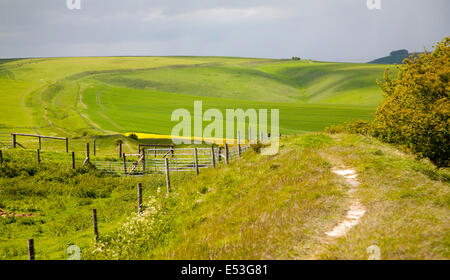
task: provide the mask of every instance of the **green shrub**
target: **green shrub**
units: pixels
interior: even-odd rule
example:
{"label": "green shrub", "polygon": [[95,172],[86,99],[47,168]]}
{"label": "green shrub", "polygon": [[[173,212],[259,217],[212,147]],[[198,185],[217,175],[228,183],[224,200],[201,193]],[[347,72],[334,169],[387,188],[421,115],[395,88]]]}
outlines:
{"label": "green shrub", "polygon": [[333,125],[329,127],[327,127],[325,128],[325,132],[333,134],[335,134],[347,132],[347,130],[345,126],[343,125]]}
{"label": "green shrub", "polygon": [[367,135],[371,134],[372,131],[371,126],[371,122],[369,121],[362,120],[358,120],[348,124],[346,128],[348,132],[353,133],[361,134],[363,135]]}
{"label": "green shrub", "polygon": [[127,136],[130,138],[136,140],[138,140],[138,136],[136,134],[132,133]]}
{"label": "green shrub", "polygon": [[379,84],[384,93],[384,103],[377,109],[376,118],[372,125],[373,135],[387,142],[402,145],[420,157],[427,157],[438,166],[448,166],[450,155],[449,147],[450,139],[450,123],[449,119],[450,111],[449,95],[450,87],[450,37],[448,37],[438,44],[432,54],[426,53],[410,59],[405,60],[403,65],[396,66],[399,70],[396,78],[391,78],[387,69],[385,73],[384,82]]}

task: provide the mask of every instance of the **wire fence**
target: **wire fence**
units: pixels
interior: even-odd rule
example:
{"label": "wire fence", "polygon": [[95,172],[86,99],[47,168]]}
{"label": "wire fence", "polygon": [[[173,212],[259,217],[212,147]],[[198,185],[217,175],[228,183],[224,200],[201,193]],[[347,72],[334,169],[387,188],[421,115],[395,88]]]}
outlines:
{"label": "wire fence", "polygon": [[150,174],[160,174],[166,172],[166,158],[168,163],[167,170],[171,172],[195,172],[199,169],[212,167],[226,162],[227,152],[228,150],[228,160],[234,159],[249,149],[249,146],[234,146],[227,149],[222,147],[200,148],[155,148],[147,149],[146,152],[145,173]]}
{"label": "wire fence", "polygon": [[217,165],[224,164],[239,157],[243,153],[249,150],[250,146],[246,145],[244,146],[219,147],[199,148],[176,148],[172,147],[162,148],[151,148],[143,151],[143,154],[126,154],[120,159],[113,161],[98,161],[96,160],[92,162],[96,168],[103,173],[116,176],[140,176],[166,173],[166,158],[168,163],[167,170],[171,172],[195,172],[199,169],[214,167]]}
{"label": "wire fence", "polygon": [[[124,175],[137,176],[143,176],[145,173],[145,165],[142,161],[142,155],[138,154],[124,154],[122,161],[93,161],[94,166],[100,171],[107,174],[112,175],[120,176]],[[132,159],[135,158],[136,160]]]}
{"label": "wire fence", "polygon": [[11,148],[11,133],[4,132],[0,132],[0,148]]}

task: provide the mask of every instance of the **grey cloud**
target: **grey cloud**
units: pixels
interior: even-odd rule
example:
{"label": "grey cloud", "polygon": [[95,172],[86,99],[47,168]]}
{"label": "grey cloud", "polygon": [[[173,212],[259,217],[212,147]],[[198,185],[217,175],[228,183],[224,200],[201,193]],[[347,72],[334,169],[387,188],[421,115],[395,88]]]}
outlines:
{"label": "grey cloud", "polygon": [[82,10],[67,10],[65,0],[0,0],[0,57],[68,56],[95,55],[224,55],[279,58],[293,56],[332,61],[366,61],[388,54],[391,50],[403,48],[420,51],[425,47],[429,48],[437,41],[449,35],[450,19],[447,15],[450,5],[449,0],[382,0],[382,10],[376,11],[366,9],[366,0],[254,0],[250,1],[238,0],[183,0],[126,0],[82,0]]}

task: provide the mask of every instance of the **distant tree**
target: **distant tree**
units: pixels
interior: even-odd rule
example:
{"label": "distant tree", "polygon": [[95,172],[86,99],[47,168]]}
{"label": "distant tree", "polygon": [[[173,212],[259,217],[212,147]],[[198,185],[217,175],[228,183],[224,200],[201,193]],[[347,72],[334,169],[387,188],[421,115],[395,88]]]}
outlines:
{"label": "distant tree", "polygon": [[130,138],[136,140],[138,140],[138,136],[136,134],[132,133],[127,136]]}
{"label": "distant tree", "polygon": [[404,49],[402,50],[393,51],[389,54],[392,56],[408,56],[409,54],[408,50]]}
{"label": "distant tree", "polygon": [[295,61],[301,60],[299,57],[293,56],[291,59]]}

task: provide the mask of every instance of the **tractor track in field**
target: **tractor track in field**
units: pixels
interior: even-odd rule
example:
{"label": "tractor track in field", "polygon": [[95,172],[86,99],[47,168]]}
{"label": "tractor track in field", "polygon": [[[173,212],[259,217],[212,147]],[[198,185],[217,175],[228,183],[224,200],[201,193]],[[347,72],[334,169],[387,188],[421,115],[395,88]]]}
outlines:
{"label": "tractor track in field", "polygon": [[103,133],[107,133],[105,131],[99,128],[92,125],[83,114],[79,111],[77,107],[79,103],[83,106],[85,107],[87,106],[83,104],[82,100],[82,96],[80,90],[80,86],[77,82],[78,89],[77,94],[77,101],[74,106],[74,109],[76,112],[88,126],[92,129],[97,130]]}
{"label": "tractor track in field", "polygon": [[[116,128],[120,130],[124,130],[124,128],[119,125],[110,118],[105,114],[99,110],[97,113],[112,125]],[[102,111],[106,110],[106,107],[102,104],[101,100],[101,96],[103,92],[104,91],[98,91],[96,95],[96,102]]]}
{"label": "tractor track in field", "polygon": [[185,64],[160,66],[147,68],[127,69],[119,69],[107,70],[91,71],[87,71],[78,73],[68,76],[63,79],[68,80],[77,80],[88,76],[92,76],[108,74],[133,73],[154,70],[165,69],[186,68],[193,67],[197,67],[214,66],[221,65],[221,63],[215,62],[209,62],[207,63]]}

